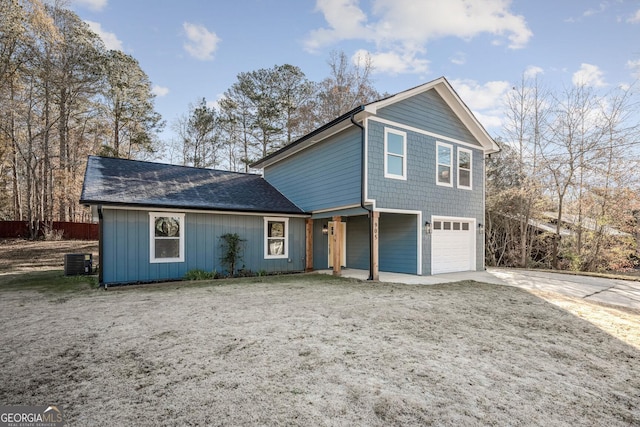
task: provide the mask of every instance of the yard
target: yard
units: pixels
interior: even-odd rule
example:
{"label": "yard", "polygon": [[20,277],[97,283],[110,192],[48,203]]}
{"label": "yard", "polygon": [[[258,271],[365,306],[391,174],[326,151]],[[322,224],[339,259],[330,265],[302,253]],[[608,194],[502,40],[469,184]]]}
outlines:
{"label": "yard", "polygon": [[70,287],[48,290],[41,283],[19,287],[8,269],[0,270],[0,322],[4,329],[0,345],[0,404],[60,405],[70,425],[546,425],[588,425],[627,426],[640,424],[640,313],[551,295],[537,296],[515,288],[469,282],[431,286],[411,286],[367,283],[318,275],[301,275],[196,283],[178,283],[97,290],[77,278]]}

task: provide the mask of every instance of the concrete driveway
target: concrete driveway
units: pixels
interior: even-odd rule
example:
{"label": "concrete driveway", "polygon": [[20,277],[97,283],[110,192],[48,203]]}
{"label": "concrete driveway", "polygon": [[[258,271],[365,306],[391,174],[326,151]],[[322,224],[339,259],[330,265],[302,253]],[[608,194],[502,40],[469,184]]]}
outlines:
{"label": "concrete driveway", "polygon": [[[479,282],[514,286],[522,288],[554,292],[587,300],[629,307],[640,310],[640,282],[623,280],[609,279],[586,276],[545,272],[530,270],[490,268],[485,271],[474,271],[424,276],[394,273],[380,272],[380,282],[425,285],[448,283],[466,280],[474,280]],[[365,280],[368,276],[368,272],[363,270],[349,269],[342,269],[342,276]],[[332,270],[321,270],[320,273],[331,274]]]}
{"label": "concrete driveway", "polygon": [[526,270],[490,268],[486,272],[499,279],[508,285],[524,288],[554,292],[587,300],[629,307],[640,310],[640,282],[575,275]]}

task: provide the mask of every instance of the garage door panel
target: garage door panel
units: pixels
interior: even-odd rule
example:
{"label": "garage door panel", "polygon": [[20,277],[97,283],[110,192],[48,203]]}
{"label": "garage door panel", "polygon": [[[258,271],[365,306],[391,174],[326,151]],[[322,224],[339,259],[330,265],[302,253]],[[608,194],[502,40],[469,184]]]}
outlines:
{"label": "garage door panel", "polygon": [[452,272],[475,270],[475,241],[473,231],[472,220],[454,220],[444,218],[440,219],[434,219],[434,225],[439,228],[432,231],[432,274],[436,274]]}

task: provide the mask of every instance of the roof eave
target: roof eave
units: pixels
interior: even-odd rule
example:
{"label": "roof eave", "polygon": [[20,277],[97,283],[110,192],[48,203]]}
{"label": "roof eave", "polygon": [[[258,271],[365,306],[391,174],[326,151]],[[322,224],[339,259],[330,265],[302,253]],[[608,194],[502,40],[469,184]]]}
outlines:
{"label": "roof eave", "polygon": [[263,158],[249,165],[252,168],[263,168],[268,166],[294,154],[325,139],[330,136],[347,128],[353,125],[350,120],[352,116],[355,117],[356,121],[361,120],[363,116],[361,112],[365,111],[365,106],[362,105],[355,108],[304,136],[290,144]]}
{"label": "roof eave", "polygon": [[310,216],[310,214],[300,210],[296,211],[290,210],[264,209],[238,209],[219,207],[204,207],[200,206],[196,207],[192,206],[165,204],[131,203],[82,199],[78,202],[85,206],[95,206],[100,205],[104,207],[130,208],[135,209],[167,209],[185,211],[221,212],[228,213],[274,214],[285,215]]}
{"label": "roof eave", "polygon": [[419,94],[433,89],[437,92],[462,122],[481,145],[485,154],[492,154],[500,151],[500,148],[457,93],[445,77],[441,77],[437,79],[378,101],[372,102],[366,106],[366,110],[373,114],[377,114],[378,109],[391,105]]}

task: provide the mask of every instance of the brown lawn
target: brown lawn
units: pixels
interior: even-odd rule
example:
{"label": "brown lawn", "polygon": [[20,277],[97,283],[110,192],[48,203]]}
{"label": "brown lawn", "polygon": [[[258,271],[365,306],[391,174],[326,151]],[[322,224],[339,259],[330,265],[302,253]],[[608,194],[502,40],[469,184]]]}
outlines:
{"label": "brown lawn", "polygon": [[[0,404],[60,405],[70,425],[367,425],[518,425],[627,426],[640,424],[640,344],[637,333],[640,313],[595,305],[564,297],[549,301],[518,289],[470,282],[432,286],[412,286],[366,283],[317,275],[302,275],[197,284],[179,283],[151,286],[84,290],[73,293],[0,290],[0,323],[3,329],[0,342]],[[604,331],[593,318],[596,312],[610,328]]]}

